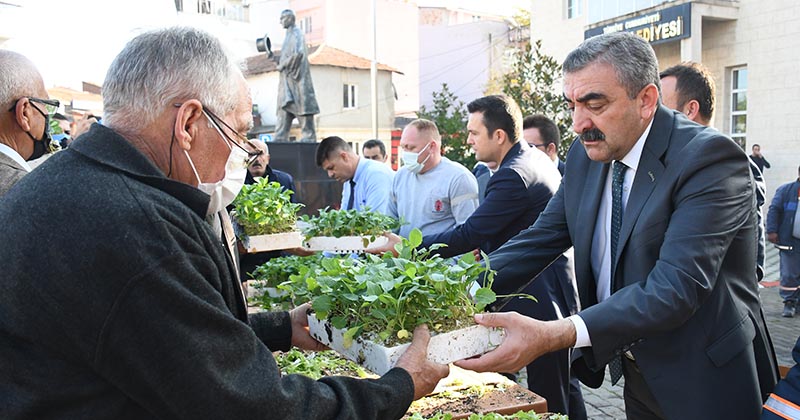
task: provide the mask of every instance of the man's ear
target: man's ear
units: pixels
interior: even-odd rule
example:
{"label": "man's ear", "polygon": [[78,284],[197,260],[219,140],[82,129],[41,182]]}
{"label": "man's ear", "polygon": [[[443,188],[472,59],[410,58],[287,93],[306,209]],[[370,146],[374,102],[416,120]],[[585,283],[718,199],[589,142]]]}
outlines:
{"label": "man's ear", "polygon": [[179,147],[185,150],[190,150],[194,139],[197,137],[203,119],[202,104],[196,100],[190,100],[181,104],[178,110],[174,127],[174,133],[176,141]]}
{"label": "man's ear", "polygon": [[508,140],[508,136],[507,134],[504,130],[500,129],[496,129],[493,133],[492,137],[495,142],[499,145],[503,144],[503,142]]}
{"label": "man's ear", "polygon": [[557,153],[557,148],[555,143],[549,143],[546,147],[545,152],[546,154]]}
{"label": "man's ear", "polygon": [[655,109],[657,108],[660,96],[658,89],[652,82],[642,89],[639,94],[640,102],[640,114],[643,119],[648,119],[655,113]]}
{"label": "man's ear", "polygon": [[33,106],[28,99],[29,98],[24,97],[17,101],[15,106],[13,110],[14,112],[14,118],[17,123],[24,131],[29,132],[32,130],[31,124],[32,112],[36,112],[33,108]]}
{"label": "man's ear", "polygon": [[682,112],[692,121],[696,121],[696,117],[698,116],[699,110],[699,102],[696,100],[691,100],[685,104],[683,108],[684,108]]}

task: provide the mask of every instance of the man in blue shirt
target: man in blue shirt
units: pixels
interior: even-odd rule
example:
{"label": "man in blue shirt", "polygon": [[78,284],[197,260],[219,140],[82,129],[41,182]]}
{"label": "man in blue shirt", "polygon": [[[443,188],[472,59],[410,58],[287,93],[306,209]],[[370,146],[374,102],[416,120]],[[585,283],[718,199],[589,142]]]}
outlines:
{"label": "man in blue shirt", "polygon": [[393,173],[388,166],[379,162],[367,159],[361,159],[347,142],[336,136],[331,136],[322,140],[316,150],[316,164],[327,172],[328,176],[344,184],[342,193],[341,208],[345,210],[355,209],[360,210],[367,208],[376,212],[387,214],[391,196]]}

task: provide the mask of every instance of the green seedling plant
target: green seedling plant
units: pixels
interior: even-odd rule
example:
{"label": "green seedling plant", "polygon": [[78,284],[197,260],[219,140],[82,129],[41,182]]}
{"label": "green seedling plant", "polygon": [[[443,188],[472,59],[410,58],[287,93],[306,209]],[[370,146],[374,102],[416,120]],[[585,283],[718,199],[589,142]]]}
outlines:
{"label": "green seedling plant", "polygon": [[334,210],[327,208],[319,209],[319,215],[312,217],[302,215],[302,220],[308,224],[308,228],[304,232],[307,239],[313,237],[333,237],[356,236],[369,237],[370,241],[366,241],[365,246],[376,237],[382,235],[386,232],[396,229],[400,226],[400,222],[395,218],[380,213],[369,211],[369,209],[355,210]]}
{"label": "green seedling plant", "polygon": [[297,219],[297,212],[302,208],[303,204],[291,202],[292,190],[283,190],[278,182],[269,182],[267,178],[263,178],[250,185],[244,185],[241,191],[233,202],[235,219],[246,235],[251,236],[290,232],[295,230]]}
{"label": "green seedling plant", "polygon": [[291,283],[291,276],[317,269],[320,265],[321,261],[325,257],[321,254],[315,254],[308,256],[289,256],[274,258],[257,267],[252,273],[248,273],[254,281],[253,286],[261,292],[253,301],[266,310],[288,310],[304,302],[296,302],[293,290],[297,289],[299,295],[308,296],[300,289],[305,289],[304,282],[299,282],[296,286]]}
{"label": "green seedling plant", "polygon": [[324,376],[341,375],[362,378],[370,377],[370,375],[364,368],[353,362],[343,358],[331,350],[316,352],[305,352],[295,348],[276,356],[276,361],[280,370],[284,374],[299,374],[310,377],[314,379],[319,379]]}
{"label": "green seedling plant", "polygon": [[[344,345],[349,348],[353,339],[364,334],[366,339],[389,345],[409,341],[415,326],[425,323],[435,332],[449,331],[465,320],[472,324],[472,315],[482,311],[497,298],[491,287],[494,277],[487,256],[483,255],[485,265],[479,264],[472,253],[465,254],[454,264],[432,253],[442,245],[434,245],[430,249],[418,248],[422,241],[422,233],[415,228],[407,238],[395,246],[398,256],[386,253],[381,256],[367,255],[363,261],[348,258],[336,259],[323,259],[319,270],[306,272],[302,279],[306,288],[305,292],[312,302],[312,308],[320,320],[326,319],[336,328],[346,330]],[[474,281],[484,276],[483,286],[471,297],[469,290]]]}

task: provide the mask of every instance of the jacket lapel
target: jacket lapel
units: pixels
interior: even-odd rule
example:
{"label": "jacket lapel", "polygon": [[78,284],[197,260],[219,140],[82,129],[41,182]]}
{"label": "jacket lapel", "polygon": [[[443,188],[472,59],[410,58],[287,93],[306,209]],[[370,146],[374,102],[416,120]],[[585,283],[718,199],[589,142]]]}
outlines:
{"label": "jacket lapel", "polygon": [[[592,241],[596,224],[597,215],[605,185],[606,178],[608,173],[609,165],[598,162],[590,162],[586,175],[587,181],[582,192],[578,213],[578,223],[587,225],[585,229],[576,229],[575,249],[592,250]],[[597,301],[596,290],[596,278],[595,281],[578,282],[579,294],[584,309]],[[583,275],[576,275],[577,278],[594,278],[591,266],[591,252],[578,254],[576,251],[576,270]]]}
{"label": "jacket lapel", "polygon": [[619,257],[624,254],[625,248],[632,231],[646,203],[659,181],[665,169],[661,159],[667,148],[673,125],[674,116],[662,106],[658,107],[654,121],[642,152],[623,217],[619,240],[619,251],[612,264],[613,292],[624,286],[624,280],[615,274],[619,261]]}

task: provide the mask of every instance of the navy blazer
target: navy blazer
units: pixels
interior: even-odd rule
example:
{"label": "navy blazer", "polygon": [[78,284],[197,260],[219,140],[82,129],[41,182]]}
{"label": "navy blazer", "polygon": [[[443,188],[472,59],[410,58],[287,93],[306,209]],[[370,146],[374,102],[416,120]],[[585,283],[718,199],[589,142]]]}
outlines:
{"label": "navy blazer", "polygon": [[522,230],[528,228],[543,210],[557,189],[560,181],[560,175],[548,156],[540,151],[527,145],[524,141],[520,141],[511,148],[487,184],[484,199],[472,215],[462,224],[448,231],[425,236],[421,247],[428,247],[435,243],[443,243],[449,245],[436,251],[444,257],[455,256],[478,248],[487,253],[492,252]]}
{"label": "navy blazer", "polygon": [[758,418],[762,403],[777,382],[777,363],[760,306],[756,276],[756,216],[754,188],[746,154],[733,141],[713,129],[694,124],[681,115],[659,105],[635,175],[620,232],[618,257],[612,263],[612,296],[598,305],[595,280],[591,266],[591,247],[594,228],[609,164],[590,160],[580,140],[574,142],[568,155],[569,166],[557,193],[534,225],[488,256],[498,273],[493,289],[499,294],[514,293],[569,247],[575,247],[576,280],[583,309],[579,314],[587,326],[592,345],[582,349],[576,368],[583,383],[602,384],[604,364],[630,349],[642,374],[667,419]]}

